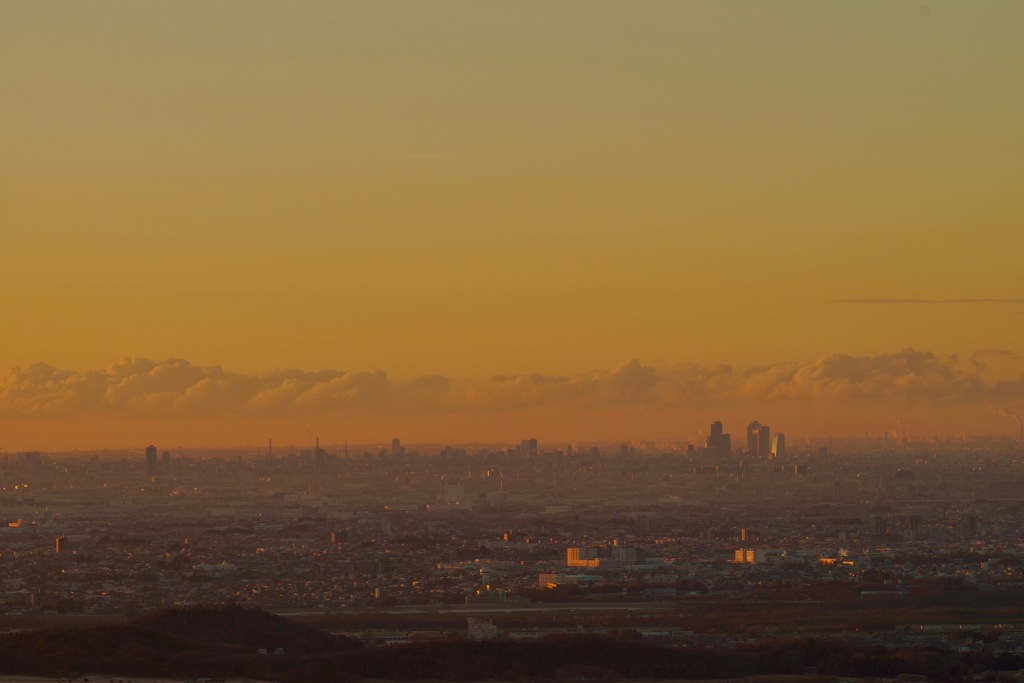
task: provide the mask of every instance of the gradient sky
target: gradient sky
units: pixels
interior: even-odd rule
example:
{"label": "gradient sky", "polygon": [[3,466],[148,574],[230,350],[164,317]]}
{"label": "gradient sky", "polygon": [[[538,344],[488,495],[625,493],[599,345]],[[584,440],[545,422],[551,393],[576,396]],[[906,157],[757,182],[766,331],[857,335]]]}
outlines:
{"label": "gradient sky", "polygon": [[[998,411],[1024,412],[1020,352],[1024,329],[1024,191],[1024,3],[1006,2],[456,2],[58,2],[13,0],[0,4],[0,373],[0,449],[124,446],[137,441],[224,445],[262,442],[271,427],[282,441],[305,441],[308,427],[334,440],[475,439],[697,438],[708,418],[772,421],[797,435],[892,430],[893,415],[911,415],[920,431],[1013,433],[1014,423]],[[185,358],[198,383],[222,370],[232,378],[220,395],[182,379],[121,399],[123,358],[154,359],[141,376]],[[317,390],[316,373],[328,370],[336,385],[383,370],[387,395]],[[693,367],[720,379],[720,365],[773,377],[768,390],[735,378],[681,391]],[[316,397],[253,407],[272,380],[306,382]],[[790,388],[800,370],[829,373],[827,386]],[[426,375],[448,383],[427,396],[403,389]],[[566,389],[554,396],[535,392],[544,377]],[[491,396],[496,374],[517,389]],[[658,380],[628,374],[634,358]],[[868,381],[834,359],[855,358]]]}

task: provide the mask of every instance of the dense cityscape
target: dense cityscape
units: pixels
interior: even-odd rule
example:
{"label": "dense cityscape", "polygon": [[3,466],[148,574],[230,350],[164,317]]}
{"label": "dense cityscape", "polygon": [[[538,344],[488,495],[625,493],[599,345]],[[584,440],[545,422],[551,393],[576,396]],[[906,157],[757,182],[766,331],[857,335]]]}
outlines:
{"label": "dense cityscape", "polygon": [[981,624],[894,622],[883,628],[833,621],[721,617],[733,609],[770,604],[817,600],[830,586],[847,585],[864,605],[899,605],[919,586],[952,585],[978,592],[1012,591],[1024,582],[1024,544],[1020,537],[1024,448],[1011,438],[920,443],[883,435],[810,448],[787,447],[784,437],[753,421],[738,448],[716,422],[704,444],[584,444],[554,448],[530,438],[510,447],[406,447],[397,437],[386,447],[347,446],[247,451],[157,450],[76,454],[15,453],[2,456],[0,555],[3,579],[0,603],[10,628],[22,628],[34,618],[128,616],[162,608],[231,603],[320,622],[369,643],[446,637],[535,638],[551,633],[603,633],[628,626],[661,643],[721,644],[826,631],[888,642],[894,637],[943,642],[999,632],[1001,648],[1024,649],[1024,622]]}
{"label": "dense cityscape", "polygon": [[1021,275],[1024,157],[1024,2],[601,1],[513,2],[168,2],[6,0],[0,3],[0,82],[3,86],[0,222],[0,683],[383,683],[390,681],[829,683],[1024,683],[1024,292]]}

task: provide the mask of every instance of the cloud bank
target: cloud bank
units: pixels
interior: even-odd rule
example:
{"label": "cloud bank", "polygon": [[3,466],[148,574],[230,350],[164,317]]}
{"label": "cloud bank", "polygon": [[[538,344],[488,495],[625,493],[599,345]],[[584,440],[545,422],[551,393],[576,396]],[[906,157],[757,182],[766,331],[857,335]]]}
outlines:
{"label": "cloud bank", "polygon": [[790,363],[738,370],[726,365],[710,366],[687,364],[657,368],[632,360],[615,369],[573,376],[529,375],[499,375],[478,381],[430,375],[408,380],[393,379],[382,371],[365,372],[280,370],[263,374],[238,374],[216,366],[199,366],[178,358],[160,361],[138,358],[123,359],[103,371],[66,371],[43,363],[11,370],[0,379],[0,416],[120,415],[161,416],[180,415],[294,415],[328,413],[335,411],[413,413],[510,410],[551,407],[587,410],[622,407],[706,406],[732,401],[831,402],[886,400],[934,405],[1005,404],[1024,399],[1024,376],[985,382],[980,373],[985,367],[980,358],[1016,357],[1008,351],[988,351],[963,359],[905,348],[893,353],[859,356],[834,353],[809,363]]}

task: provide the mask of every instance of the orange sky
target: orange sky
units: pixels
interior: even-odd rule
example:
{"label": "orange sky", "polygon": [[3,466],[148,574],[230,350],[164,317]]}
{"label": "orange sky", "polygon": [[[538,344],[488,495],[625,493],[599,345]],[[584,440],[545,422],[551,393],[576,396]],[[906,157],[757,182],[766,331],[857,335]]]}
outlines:
{"label": "orange sky", "polygon": [[[893,416],[910,415],[922,433],[1012,433],[1015,423],[998,411],[1024,412],[1019,353],[1024,325],[1020,269],[1024,208],[1024,95],[1021,3],[613,2],[378,2],[58,3],[35,0],[0,4],[0,143],[0,285],[5,294],[0,321],[0,450],[118,447],[149,440],[194,445],[264,443],[270,425],[283,442],[307,439],[300,422],[334,440],[432,440],[697,438],[710,418],[768,421],[794,435],[893,430]],[[153,365],[118,364],[121,358],[153,359]]]}

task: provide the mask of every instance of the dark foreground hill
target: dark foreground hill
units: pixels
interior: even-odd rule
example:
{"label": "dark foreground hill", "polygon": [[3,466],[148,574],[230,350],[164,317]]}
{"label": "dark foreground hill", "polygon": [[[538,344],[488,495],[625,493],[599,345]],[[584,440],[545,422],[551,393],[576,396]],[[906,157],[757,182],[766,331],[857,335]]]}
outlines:
{"label": "dark foreground hill", "polygon": [[985,671],[987,680],[1013,680],[1003,673],[1024,668],[1024,657],[981,652],[959,653],[917,648],[857,647],[836,639],[802,638],[722,649],[660,647],[625,633],[620,637],[555,636],[532,642],[447,640],[383,647],[364,647],[349,638],[333,636],[258,610],[221,607],[158,612],[123,625],[80,629],[53,629],[0,636],[0,674],[71,676],[90,674],[148,677],[243,677],[292,683],[307,683],[375,679],[398,680],[510,680],[721,679],[771,674],[793,676],[894,677],[903,674],[920,675],[931,681],[964,682]]}
{"label": "dark foreground hill", "polygon": [[800,638],[726,648],[681,648],[658,646],[633,639],[602,636],[555,636],[532,642],[498,640],[481,642],[449,641],[410,644],[384,648],[368,648],[337,657],[329,679],[342,680],[342,676],[394,680],[629,680],[695,680],[736,679],[769,675],[791,677],[795,680],[845,678],[892,678],[907,674],[933,681],[955,683],[971,680],[977,674],[986,673],[985,681],[1015,681],[1008,672],[1024,668],[1024,658],[1016,655],[984,653],[954,653],[931,648],[892,649],[879,646],[857,647],[838,639]]}
{"label": "dark foreground hill", "polygon": [[[298,660],[339,654],[362,647],[357,641],[341,636],[334,636],[257,609],[223,606],[161,611],[150,614],[123,625],[76,629],[49,629],[0,636],[0,673],[54,676],[65,676],[87,673],[105,673],[140,676],[216,677],[266,675],[284,672]],[[272,654],[280,648],[284,656]]]}

